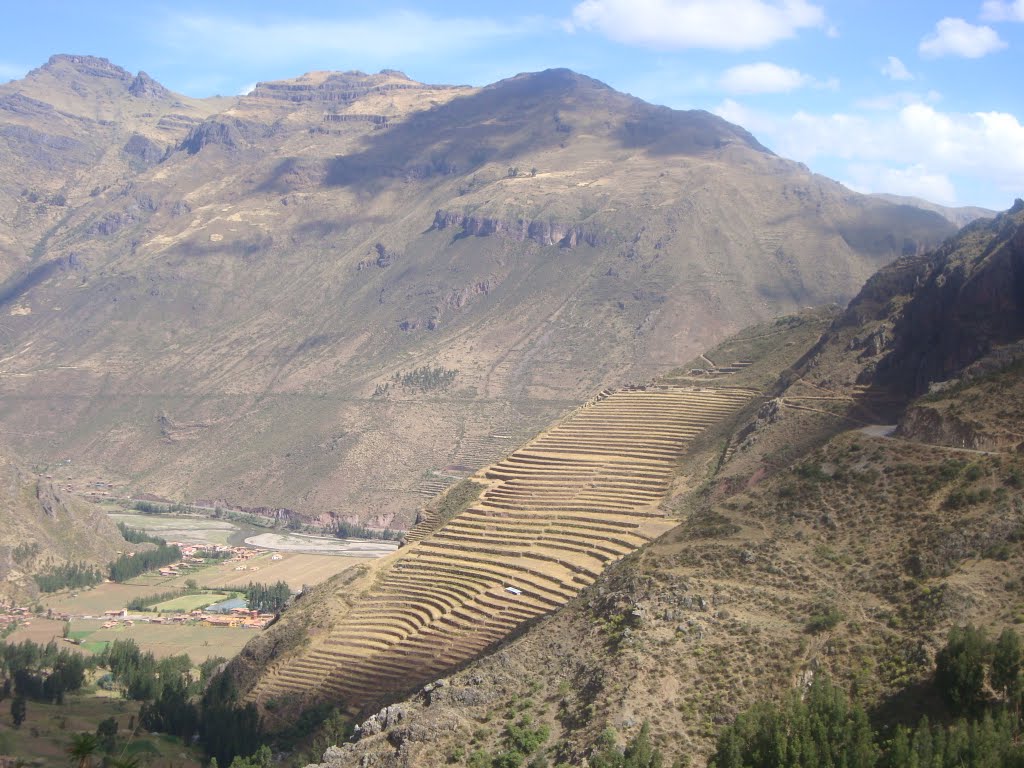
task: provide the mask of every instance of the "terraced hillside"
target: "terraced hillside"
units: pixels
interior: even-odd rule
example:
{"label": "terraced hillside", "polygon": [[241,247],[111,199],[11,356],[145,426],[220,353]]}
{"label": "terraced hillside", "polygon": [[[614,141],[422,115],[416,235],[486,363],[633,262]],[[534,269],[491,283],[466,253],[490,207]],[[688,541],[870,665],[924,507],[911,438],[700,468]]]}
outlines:
{"label": "terraced hillside", "polygon": [[248,696],[262,705],[286,695],[301,699],[341,701],[353,710],[412,688],[479,654],[530,620],[560,607],[598,577],[605,567],[677,524],[658,507],[669,489],[677,463],[691,441],[710,425],[734,413],[755,394],[742,388],[689,388],[664,386],[605,392],[512,454],[471,478],[485,487],[477,503],[446,521],[430,517],[410,533],[410,543],[379,574],[375,585],[333,627],[299,655],[281,659],[268,670]]}

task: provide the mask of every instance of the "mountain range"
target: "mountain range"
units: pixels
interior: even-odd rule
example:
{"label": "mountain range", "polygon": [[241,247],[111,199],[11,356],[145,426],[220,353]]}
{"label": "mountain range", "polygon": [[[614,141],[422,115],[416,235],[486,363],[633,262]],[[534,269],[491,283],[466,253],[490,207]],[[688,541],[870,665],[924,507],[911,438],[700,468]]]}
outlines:
{"label": "mountain range", "polygon": [[196,100],[172,93],[143,73],[134,75],[101,58],[59,55],[21,80],[0,86],[0,359],[0,433],[8,452],[41,465],[69,455],[84,473],[130,483],[134,489],[173,499],[293,512],[305,518],[406,526],[429,495],[508,450],[595,391],[669,371],[739,328],[811,305],[847,301],[878,266],[939,244],[956,227],[936,212],[858,194],[772,153],[746,131],[706,112],[656,107],[566,69],[524,74],[482,88],[420,84],[398,72],[320,72],[258,85],[247,96]]}

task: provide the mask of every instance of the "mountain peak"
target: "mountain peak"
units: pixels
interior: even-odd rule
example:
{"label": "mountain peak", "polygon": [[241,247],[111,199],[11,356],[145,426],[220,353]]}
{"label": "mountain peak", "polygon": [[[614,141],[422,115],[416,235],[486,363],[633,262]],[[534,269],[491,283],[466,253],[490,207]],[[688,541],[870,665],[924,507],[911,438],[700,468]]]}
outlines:
{"label": "mountain peak", "polygon": [[401,71],[385,69],[376,74],[369,74],[359,70],[342,71],[316,71],[306,73],[298,77],[284,80],[259,82],[248,96],[256,98],[281,100],[295,102],[332,102],[349,103],[357,100],[370,93],[393,90],[420,89],[431,87],[413,80]]}
{"label": "mountain peak", "polygon": [[171,95],[170,91],[143,71],[140,71],[132,81],[128,88],[128,92],[133,96],[140,97],[148,97],[156,99],[161,99],[169,97]]}
{"label": "mountain peak", "polygon": [[497,82],[486,88],[504,90],[513,90],[524,95],[574,92],[588,90],[615,93],[614,89],[602,82],[566,68],[551,68],[542,71],[521,73]]}
{"label": "mountain peak", "polygon": [[114,64],[105,58],[86,55],[62,54],[56,54],[51,56],[45,65],[29,74],[44,71],[57,74],[66,69],[70,69],[82,75],[94,77],[109,78],[129,82],[133,79],[131,73],[121,67]]}

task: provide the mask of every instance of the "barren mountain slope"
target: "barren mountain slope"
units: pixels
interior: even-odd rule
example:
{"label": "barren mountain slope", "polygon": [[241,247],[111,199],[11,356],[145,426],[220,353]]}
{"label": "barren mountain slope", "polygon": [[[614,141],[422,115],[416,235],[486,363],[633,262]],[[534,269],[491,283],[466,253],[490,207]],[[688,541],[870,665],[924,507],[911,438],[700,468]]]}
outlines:
{"label": "barren mountain slope", "polygon": [[52,257],[47,248],[48,233],[57,230],[74,210],[112,185],[121,184],[160,162],[167,150],[181,141],[191,127],[227,104],[225,99],[196,100],[170,92],[143,72],[133,75],[106,60],[97,57],[57,55],[19,81],[0,85],[0,281],[30,268],[40,268]]}
{"label": "barren mountain slope", "polygon": [[[794,358],[809,344],[775,336],[776,360],[789,363],[774,397],[751,409],[750,427],[727,441],[724,467],[677,503],[687,522],[614,567],[562,611],[503,648],[367,721],[364,738],[329,754],[331,768],[350,765],[403,766],[482,763],[511,749],[513,728],[525,714],[551,730],[543,749],[551,762],[581,763],[607,725],[617,730],[621,744],[647,719],[665,756],[704,765],[720,728],[751,703],[780,695],[824,670],[867,706],[879,729],[924,713],[941,722],[948,714],[927,682],[950,625],[973,622],[995,632],[1022,619],[1020,585],[1024,570],[1024,460],[1018,448],[1024,405],[1017,288],[1020,259],[1023,203],[997,219],[968,229],[936,252],[880,271],[801,362]],[[895,434],[865,427],[872,401],[853,402],[858,386],[884,388],[888,417],[900,420]],[[725,345],[734,348],[773,337],[769,327]],[[937,377],[950,382],[932,393],[919,395]]]}
{"label": "barren mountain slope", "polygon": [[164,160],[76,205],[36,245],[32,268],[51,262],[48,272],[11,278],[4,292],[4,436],[27,458],[72,453],[83,465],[125,476],[141,488],[177,498],[203,498],[402,523],[440,480],[427,474],[453,465],[473,468],[497,457],[601,386],[638,380],[673,367],[733,330],[807,304],[846,299],[879,264],[938,241],[953,229],[937,215],[860,196],[766,151],[748,133],[704,112],[678,112],[649,105],[572,72],[556,70],[516,77],[482,89],[421,85],[398,73],[314,73],[295,80],[264,84],[189,131]]}
{"label": "barren mountain slope", "polygon": [[0,597],[6,600],[15,599],[21,602],[37,594],[38,590],[32,575],[66,563],[84,563],[102,567],[116,558],[118,552],[135,548],[124,540],[105,512],[93,505],[59,490],[47,479],[35,476],[5,457],[0,459]]}

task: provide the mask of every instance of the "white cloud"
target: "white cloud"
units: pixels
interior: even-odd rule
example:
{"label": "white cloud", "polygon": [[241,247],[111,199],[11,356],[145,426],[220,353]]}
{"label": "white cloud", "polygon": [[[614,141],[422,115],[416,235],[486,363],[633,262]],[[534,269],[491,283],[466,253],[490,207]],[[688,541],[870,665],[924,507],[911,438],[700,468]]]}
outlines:
{"label": "white cloud", "polygon": [[889,56],[886,63],[882,68],[882,73],[887,77],[893,80],[905,81],[914,79],[913,75],[906,67],[900,59],[894,56]]}
{"label": "white cloud", "polygon": [[1002,21],[1024,21],[1024,0],[987,0],[983,3],[981,15],[984,20],[997,22]]}
{"label": "white cloud", "polygon": [[[846,176],[868,189],[870,179],[894,182],[901,178],[904,190],[913,183],[932,183],[948,203],[956,199],[955,186],[964,183],[986,190],[987,199],[970,201],[995,208],[1020,193],[1020,179],[1024,178],[1024,125],[1012,114],[997,112],[956,113],[939,111],[935,106],[917,101],[888,114],[847,113],[817,114],[801,111],[787,116],[755,111],[729,99],[713,111],[726,119],[744,126],[779,154],[810,164],[833,161],[845,162]],[[889,191],[875,186],[871,191]]]}
{"label": "white cloud", "polygon": [[962,19],[946,17],[937,22],[934,32],[922,39],[919,45],[919,52],[925,57],[937,57],[952,55],[967,58],[979,58],[1007,47],[1007,43],[1001,39],[996,31],[990,27],[973,25]]}
{"label": "white cloud", "polygon": [[166,17],[155,32],[163,42],[182,53],[200,50],[227,60],[272,64],[303,57],[317,56],[337,60],[337,68],[345,68],[354,64],[390,62],[401,57],[436,54],[440,45],[445,51],[471,49],[490,44],[502,39],[513,39],[541,29],[556,28],[556,23],[541,19],[524,19],[513,24],[485,18],[435,18],[419,12],[397,11],[371,17],[341,20],[307,19],[260,22],[227,16],[180,13]]}
{"label": "white cloud", "polygon": [[778,93],[788,92],[812,84],[813,78],[795,69],[782,67],[767,61],[753,64],[736,66],[725,71],[719,81],[720,86],[728,92],[737,94]]}
{"label": "white cloud", "polygon": [[823,9],[804,0],[583,0],[573,8],[572,21],[576,27],[596,31],[617,42],[663,49],[699,48],[736,51],[765,48],[781,40],[794,37],[800,29],[824,26],[825,18]]}
{"label": "white cloud", "polygon": [[718,81],[718,86],[727,92],[735,94],[784,93],[805,87],[825,88],[836,90],[839,86],[839,81],[833,77],[822,82],[796,69],[786,68],[767,61],[752,64],[735,66],[724,71]]}
{"label": "white cloud", "polygon": [[942,100],[942,94],[934,90],[930,90],[924,93],[913,91],[901,91],[858,100],[854,105],[857,109],[876,111],[893,111],[912,104],[919,103],[935,104]]}
{"label": "white cloud", "polygon": [[851,189],[864,193],[881,192],[922,198],[929,201],[949,205],[956,205],[957,199],[954,184],[947,174],[929,171],[925,166],[915,165],[899,168],[888,167],[876,164],[853,164],[848,167],[849,178],[842,180],[843,184]]}

